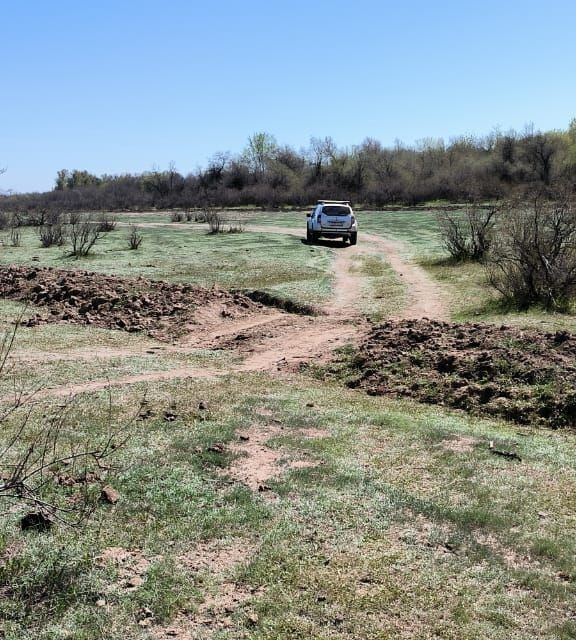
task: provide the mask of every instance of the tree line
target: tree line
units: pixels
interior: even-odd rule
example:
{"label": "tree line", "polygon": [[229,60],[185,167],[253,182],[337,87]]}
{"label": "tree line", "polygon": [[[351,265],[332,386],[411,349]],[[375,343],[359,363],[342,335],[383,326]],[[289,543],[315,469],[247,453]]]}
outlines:
{"label": "tree line", "polygon": [[174,165],[137,174],[109,175],[96,176],[84,170],[62,170],[57,173],[54,189],[44,193],[5,195],[0,198],[0,210],[56,209],[61,211],[124,210],[243,206],[271,207],[288,206],[304,206],[320,198],[348,199],[366,206],[412,205],[437,200],[457,202],[487,200],[508,197],[527,187],[573,187],[576,176],[576,118],[566,130],[542,132],[528,126],[522,131],[494,132],[486,136],[462,136],[449,140],[426,138],[410,146],[398,142],[391,148],[370,137],[352,148],[339,148],[331,137],[311,138],[308,147],[298,151],[288,145],[280,145],[272,134],[261,132],[250,135],[243,153],[236,155],[226,152],[215,153],[205,167],[186,175],[179,172]]}

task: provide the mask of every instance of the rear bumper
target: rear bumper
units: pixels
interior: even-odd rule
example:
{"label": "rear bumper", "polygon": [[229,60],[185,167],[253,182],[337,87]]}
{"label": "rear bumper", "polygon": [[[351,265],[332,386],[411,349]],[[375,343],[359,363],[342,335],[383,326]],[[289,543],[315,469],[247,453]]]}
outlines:
{"label": "rear bumper", "polygon": [[330,237],[335,237],[350,236],[351,234],[356,232],[356,230],[351,228],[343,228],[339,229],[335,228],[323,228],[318,232],[321,236]]}

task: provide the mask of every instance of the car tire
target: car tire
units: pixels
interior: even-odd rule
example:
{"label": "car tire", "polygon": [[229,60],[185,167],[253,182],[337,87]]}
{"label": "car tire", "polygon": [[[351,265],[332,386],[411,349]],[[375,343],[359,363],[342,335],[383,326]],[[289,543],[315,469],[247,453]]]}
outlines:
{"label": "car tire", "polygon": [[307,227],[306,235],[306,239],[307,243],[312,243],[313,239],[311,231]]}
{"label": "car tire", "polygon": [[357,232],[352,232],[349,237],[350,245],[356,245],[357,243]]}

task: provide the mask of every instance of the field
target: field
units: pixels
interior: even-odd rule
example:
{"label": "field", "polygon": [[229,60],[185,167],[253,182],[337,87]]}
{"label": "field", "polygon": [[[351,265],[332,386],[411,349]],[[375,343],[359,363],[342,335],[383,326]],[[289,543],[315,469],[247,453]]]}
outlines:
{"label": "field", "polygon": [[[0,637],[8,639],[179,638],[329,639],[388,638],[511,639],[576,638],[576,445],[573,383],[576,321],[573,315],[505,312],[487,287],[481,267],[449,264],[445,258],[432,211],[359,212],[362,232],[355,248],[325,241],[312,246],[303,241],[304,213],[230,213],[242,219],[244,232],[211,235],[202,223],[170,221],[169,213],[117,214],[118,223],[84,259],[71,258],[61,247],[41,249],[35,229],[26,227],[16,248],[6,239],[0,255],[0,323],[14,344],[5,345],[0,389],[3,407],[2,449],[19,433],[0,461],[4,484],[28,446],[49,442],[40,463],[46,463],[39,495],[65,519],[80,502],[100,496],[90,517],[76,528],[56,520],[47,527],[22,527],[22,516],[40,509],[19,497],[4,500],[0,532]],[[132,252],[125,241],[131,223],[143,233],[142,247]],[[69,452],[102,451],[108,455],[63,459]],[[175,315],[163,300],[178,301]]]}

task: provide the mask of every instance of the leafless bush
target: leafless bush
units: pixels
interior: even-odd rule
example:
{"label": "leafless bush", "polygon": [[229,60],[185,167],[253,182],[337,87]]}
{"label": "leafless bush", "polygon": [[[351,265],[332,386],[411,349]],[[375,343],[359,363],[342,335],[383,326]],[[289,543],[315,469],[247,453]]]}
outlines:
{"label": "leafless bush", "polygon": [[82,214],[79,212],[70,212],[68,218],[68,223],[71,225],[75,225],[79,223],[83,218]]}
{"label": "leafless bush", "polygon": [[469,260],[478,261],[483,260],[489,250],[492,239],[496,215],[499,207],[494,206],[486,208],[475,205],[468,205],[463,213],[446,210],[439,214],[438,219],[442,240],[445,248],[453,259],[459,261]]}
{"label": "leafless bush", "polygon": [[128,244],[130,250],[138,250],[143,240],[143,236],[140,232],[138,227],[134,225],[130,225],[130,230],[128,236]]}
{"label": "leafless bush", "polygon": [[0,211],[0,230],[4,230],[8,228],[12,225],[12,215],[8,212],[4,211]]}
{"label": "leafless bush", "polygon": [[212,211],[210,212],[205,212],[206,217],[206,221],[209,226],[209,234],[217,234],[222,232],[223,227],[223,223],[222,216],[216,212]]}
{"label": "leafless bush", "polygon": [[12,247],[20,247],[21,245],[21,232],[19,228],[17,227],[12,227],[10,230],[10,243]]}
{"label": "leafless bush", "polygon": [[71,255],[78,257],[86,256],[101,236],[100,226],[98,222],[91,222],[81,217],[78,221],[70,224],[68,236],[71,247]]}
{"label": "leafless bush", "polygon": [[243,233],[245,230],[245,226],[243,222],[239,220],[235,221],[231,221],[228,226],[227,231],[229,233]]}
{"label": "leafless bush", "polygon": [[38,228],[38,232],[42,248],[48,248],[52,246],[61,246],[65,244],[66,239],[66,235],[64,227],[59,221],[51,224],[44,224]]}
{"label": "leafless bush", "polygon": [[549,310],[566,311],[576,296],[576,210],[568,201],[550,201],[536,196],[531,202],[510,203],[500,220],[497,238],[490,251],[487,266],[489,283],[516,307],[523,310],[535,305],[540,305]]}
{"label": "leafless bush", "polygon": [[[55,521],[72,526],[80,525],[94,510],[100,497],[105,491],[106,478],[112,468],[109,457],[127,442],[127,432],[112,427],[112,405],[109,401],[108,427],[104,435],[80,442],[71,436],[73,401],[58,405],[53,409],[38,405],[36,394],[19,391],[3,402],[0,411],[0,432],[4,440],[0,450],[0,500],[37,510],[25,515],[20,521],[21,528],[49,529]],[[0,380],[10,375],[9,360],[19,323],[16,323],[14,330],[5,336],[0,346]]]}
{"label": "leafless bush", "polygon": [[109,232],[113,231],[116,227],[117,222],[115,218],[111,214],[107,213],[101,213],[98,219],[99,231],[103,233]]}

